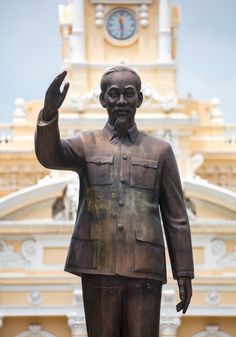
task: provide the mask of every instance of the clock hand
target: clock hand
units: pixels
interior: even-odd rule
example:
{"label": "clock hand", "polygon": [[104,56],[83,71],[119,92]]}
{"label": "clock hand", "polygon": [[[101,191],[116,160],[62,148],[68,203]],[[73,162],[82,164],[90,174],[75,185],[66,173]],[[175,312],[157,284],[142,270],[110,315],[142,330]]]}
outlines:
{"label": "clock hand", "polygon": [[121,37],[123,37],[124,31],[124,17],[122,16],[120,16],[119,19],[120,28],[121,32]]}

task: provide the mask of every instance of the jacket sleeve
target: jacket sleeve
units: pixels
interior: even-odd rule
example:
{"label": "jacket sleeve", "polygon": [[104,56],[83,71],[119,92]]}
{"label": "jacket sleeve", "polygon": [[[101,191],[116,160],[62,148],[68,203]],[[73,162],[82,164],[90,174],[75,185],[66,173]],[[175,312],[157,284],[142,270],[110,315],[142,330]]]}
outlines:
{"label": "jacket sleeve", "polygon": [[70,170],[78,172],[82,170],[84,163],[84,158],[83,145],[81,140],[79,136],[78,137],[64,140],[60,138],[59,130],[58,125],[58,113],[52,120],[48,121],[43,121],[42,116],[42,111],[41,111],[38,118],[36,131],[35,134],[35,151],[37,158],[42,165],[47,168],[53,169]]}
{"label": "jacket sleeve", "polygon": [[175,157],[172,149],[169,144],[164,154],[164,158],[162,170],[161,184],[159,201],[165,234],[170,258],[173,276],[175,280],[181,277],[187,277],[194,278],[194,272],[190,228],[186,209],[183,196],[181,183],[178,169]]}

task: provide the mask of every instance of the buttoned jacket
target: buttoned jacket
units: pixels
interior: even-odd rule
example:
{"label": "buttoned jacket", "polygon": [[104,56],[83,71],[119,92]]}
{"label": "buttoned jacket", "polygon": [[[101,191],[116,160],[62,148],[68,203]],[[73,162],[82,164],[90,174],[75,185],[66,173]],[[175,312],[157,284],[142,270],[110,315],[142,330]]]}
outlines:
{"label": "buttoned jacket", "polygon": [[128,277],[147,278],[156,279],[166,283],[166,267],[163,234],[164,229],[167,244],[174,278],[185,277],[193,277],[193,262],[190,229],[182,192],[179,174],[174,154],[170,145],[166,142],[138,131],[136,125],[131,128],[127,137],[121,143],[114,136],[113,128],[107,123],[102,131],[81,132],[74,138],[62,140],[59,135],[58,124],[58,116],[49,122],[44,122],[39,118],[35,140],[36,155],[41,164],[48,168],[55,169],[72,170],[78,173],[80,178],[80,184],[79,203],[75,226],[72,236],[65,267],[66,271],[78,275],[83,273],[113,275],[117,274]]}

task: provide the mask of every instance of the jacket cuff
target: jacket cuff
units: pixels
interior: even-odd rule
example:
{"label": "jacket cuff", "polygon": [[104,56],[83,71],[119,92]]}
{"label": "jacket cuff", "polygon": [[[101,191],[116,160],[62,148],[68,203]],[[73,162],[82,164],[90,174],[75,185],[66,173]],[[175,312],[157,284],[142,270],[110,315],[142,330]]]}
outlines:
{"label": "jacket cuff", "polygon": [[188,277],[192,279],[194,278],[194,272],[192,271],[182,271],[175,273],[173,276],[173,277],[175,280],[183,277]]}
{"label": "jacket cuff", "polygon": [[55,123],[58,119],[58,110],[56,113],[55,117],[52,117],[54,118],[48,121],[44,120],[43,117],[43,109],[42,109],[39,114],[37,121],[37,125],[40,126],[45,126]]}

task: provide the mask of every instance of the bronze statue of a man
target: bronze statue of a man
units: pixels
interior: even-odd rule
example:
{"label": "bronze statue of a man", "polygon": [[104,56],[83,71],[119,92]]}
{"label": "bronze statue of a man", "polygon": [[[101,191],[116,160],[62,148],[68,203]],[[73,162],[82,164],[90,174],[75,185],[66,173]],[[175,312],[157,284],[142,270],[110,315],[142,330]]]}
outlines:
{"label": "bronze statue of a man", "polygon": [[44,106],[39,116],[37,128],[35,149],[39,162],[46,167],[53,169],[72,170],[78,173],[80,177],[79,203],[76,222],[68,253],[65,270],[71,273],[81,276],[88,337],[158,337],[162,283],[166,283],[166,268],[161,216],[165,233],[174,279],[177,279],[181,301],[177,306],[177,311],[181,310],[185,313],[189,305],[192,293],[191,279],[194,275],[190,229],[182,192],[180,179],[174,155],[170,145],[164,141],[150,136],[138,130],[134,120],[136,109],[141,106],[143,100],[140,77],[129,67],[118,66],[110,69],[102,75],[100,101],[102,106],[107,109],[108,120],[102,131],[81,132],[74,138],[64,140],[60,138],[58,127],[58,112],[70,85],[66,83],[61,93],[60,87],[66,75],[66,71],[56,77],[48,89],[45,98]]}

